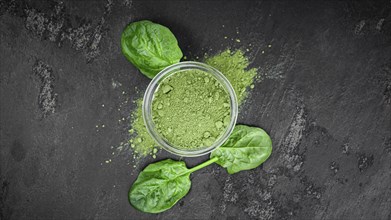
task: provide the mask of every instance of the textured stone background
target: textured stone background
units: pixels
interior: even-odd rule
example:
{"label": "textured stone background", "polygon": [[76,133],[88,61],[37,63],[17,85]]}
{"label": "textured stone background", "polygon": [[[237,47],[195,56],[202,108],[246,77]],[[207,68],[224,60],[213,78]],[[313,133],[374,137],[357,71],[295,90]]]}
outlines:
{"label": "textured stone background", "polygon": [[[107,1],[32,1],[0,0],[0,94],[1,100],[0,135],[0,219],[391,219],[391,1],[328,2],[258,1]],[[192,175],[193,186],[189,194],[172,209],[159,215],[150,215],[137,212],[127,202],[127,192],[138,173],[145,165],[155,160],[148,158],[136,164],[129,149],[117,149],[121,142],[126,141],[129,127],[129,115],[134,106],[131,101],[141,96],[149,80],[138,72],[122,55],[120,49],[120,34],[127,23],[142,19],[149,19],[167,26],[174,32],[186,56],[193,60],[207,52],[214,54],[228,47],[247,49],[255,67],[259,67],[263,80],[258,83],[240,114],[238,122],[260,126],[269,132],[274,142],[274,150],[271,157],[262,167],[230,176],[215,164]],[[191,166],[207,159],[203,157],[185,160]],[[158,159],[170,157],[166,152],[160,152]]]}

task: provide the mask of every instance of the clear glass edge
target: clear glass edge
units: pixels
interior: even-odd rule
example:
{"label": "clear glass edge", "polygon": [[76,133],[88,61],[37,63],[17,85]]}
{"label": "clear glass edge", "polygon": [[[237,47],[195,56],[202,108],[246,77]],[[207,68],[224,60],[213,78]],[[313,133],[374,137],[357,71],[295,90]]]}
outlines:
{"label": "clear glass edge", "polygon": [[[184,157],[196,157],[208,154],[222,145],[228,138],[232,132],[236,124],[238,112],[238,104],[236,95],[234,89],[229,81],[221,72],[214,68],[206,64],[200,62],[190,61],[185,61],[174,64],[167,67],[158,73],[152,80],[149,84],[144,95],[143,99],[142,108],[143,120],[148,132],[158,145],[162,147],[167,151],[173,154]],[[161,138],[156,131],[155,131],[151,114],[153,96],[155,91],[158,87],[160,81],[172,74],[176,73],[176,69],[182,68],[192,68],[190,67],[201,68],[206,69],[208,73],[212,73],[216,79],[224,85],[224,88],[228,91],[230,98],[231,116],[231,120],[226,130],[214,144],[209,147],[198,150],[186,150],[180,149],[173,147]]]}

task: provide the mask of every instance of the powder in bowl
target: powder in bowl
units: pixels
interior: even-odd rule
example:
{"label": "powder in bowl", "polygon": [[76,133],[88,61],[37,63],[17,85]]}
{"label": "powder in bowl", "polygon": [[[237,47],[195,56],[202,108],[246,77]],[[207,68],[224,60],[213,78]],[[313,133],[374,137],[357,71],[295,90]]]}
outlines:
{"label": "powder in bowl", "polygon": [[154,94],[152,102],[152,118],[158,133],[169,143],[179,149],[201,149],[209,147],[225,132],[231,120],[230,97],[220,82],[208,73],[198,69],[188,69],[179,71],[164,79],[160,83]]}

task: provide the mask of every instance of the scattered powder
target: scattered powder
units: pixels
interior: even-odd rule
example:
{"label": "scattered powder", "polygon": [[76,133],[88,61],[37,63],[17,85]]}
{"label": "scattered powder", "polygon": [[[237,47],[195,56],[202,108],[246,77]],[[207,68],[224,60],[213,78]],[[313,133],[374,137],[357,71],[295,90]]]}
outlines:
{"label": "scattered powder", "polygon": [[304,177],[300,179],[301,184],[303,184],[305,188],[304,191],[306,197],[313,198],[318,200],[322,197],[322,193],[323,189],[322,188],[317,186],[310,180],[306,177]]}
{"label": "scattered powder", "polygon": [[48,20],[43,13],[40,13],[35,10],[36,9],[32,9],[30,10],[26,10],[27,17],[26,20],[26,27],[27,29],[32,31],[36,34],[41,37],[46,30],[46,27]]}
{"label": "scattered powder", "polygon": [[248,59],[240,49],[231,53],[231,50],[226,50],[218,54],[213,56],[206,59],[205,62],[218,70],[225,75],[228,80],[229,80],[235,91],[238,99],[239,104],[242,104],[245,99],[246,99],[248,90],[254,88],[254,82],[256,78],[258,69],[254,68],[249,68],[250,63]]}
{"label": "scattered powder", "polygon": [[131,8],[133,4],[132,0],[124,0],[122,4],[127,7],[130,8]]}
{"label": "scattered powder", "polygon": [[358,156],[358,167],[361,173],[362,172],[366,170],[373,165],[374,161],[374,156],[371,154],[372,155],[360,154]]}
{"label": "scattered powder", "polygon": [[383,24],[385,19],[383,18],[379,20],[376,26],[376,29],[379,31],[381,31],[382,27]]}
{"label": "scattered powder", "polygon": [[387,139],[386,139],[383,144],[384,148],[384,151],[389,155],[391,155],[391,137]]}
{"label": "scattered powder", "polygon": [[272,219],[276,212],[276,210],[271,200],[261,201],[260,201],[255,200],[250,202],[249,206],[247,206],[244,210],[245,214],[246,213],[253,218],[259,219],[266,220]]}
{"label": "scattered powder", "polygon": [[346,143],[342,145],[342,153],[348,155],[349,155],[349,143]]}
{"label": "scattered powder", "polygon": [[337,173],[339,170],[339,166],[334,160],[332,163],[331,161],[330,168],[333,172],[334,174],[338,174]]}
{"label": "scattered powder", "polygon": [[40,92],[38,97],[38,101],[39,107],[42,111],[42,115],[44,118],[50,114],[54,113],[55,111],[57,100],[57,95],[54,91],[54,82],[55,78],[51,67],[40,60],[38,60],[33,67],[33,74],[39,77],[41,84]]}
{"label": "scattered powder", "polygon": [[233,186],[234,186],[233,182],[231,180],[231,176],[228,176],[228,177],[225,182],[224,186],[223,190],[224,189],[223,195],[224,201],[226,201],[236,203],[238,201],[239,197],[239,195],[235,191]]}
{"label": "scattered powder", "polygon": [[299,154],[299,146],[301,142],[304,130],[305,130],[307,122],[307,116],[305,108],[303,104],[297,105],[297,110],[293,117],[292,121],[289,127],[287,132],[279,145],[282,150],[279,160],[285,165],[288,170],[292,170],[295,172],[299,172],[303,164],[303,160],[302,155]]}
{"label": "scattered powder", "polygon": [[356,35],[360,35],[362,33],[362,29],[363,29],[366,23],[366,22],[365,20],[361,20],[355,27],[354,32]]}
{"label": "scattered powder", "polygon": [[146,156],[151,153],[153,153],[156,146],[155,142],[149,134],[146,128],[143,120],[142,111],[142,103],[143,99],[139,98],[136,102],[136,109],[131,114],[131,127],[132,127],[129,131],[131,137],[129,141],[129,144],[131,148],[133,148],[134,153],[138,156]]}
{"label": "scattered powder", "polygon": [[152,110],[153,120],[159,133],[172,145],[182,149],[200,149],[210,147],[225,131],[230,121],[230,102],[228,93],[224,90],[223,85],[208,73],[195,69],[189,70],[181,71],[170,76],[162,81],[154,95]]}
{"label": "scattered powder", "polygon": [[[235,90],[239,104],[243,104],[248,94],[248,91],[255,87],[253,84],[257,77],[257,68],[249,68],[250,62],[241,50],[232,51],[228,49],[218,54],[205,58],[204,62],[217,69],[226,76]],[[131,128],[129,131],[130,137],[129,144],[133,151],[136,158],[144,157],[150,155],[155,158],[158,151],[158,146],[149,134],[144,124],[142,113],[142,97],[135,101],[136,107],[131,114]]]}
{"label": "scattered powder", "polygon": [[107,30],[105,27],[107,18],[109,17],[112,11],[113,4],[113,0],[107,0],[106,5],[105,3],[103,16],[94,19],[98,20],[97,24],[93,27],[92,22],[82,22],[77,27],[73,27],[70,22],[67,22],[67,17],[70,17],[69,13],[66,13],[66,9],[64,5],[61,1],[55,4],[51,10],[46,13],[41,12],[38,10],[27,6],[21,6],[25,14],[25,27],[33,34],[42,39],[48,39],[49,41],[57,43],[60,48],[67,39],[72,47],[77,51],[83,51],[87,62],[93,61],[96,57],[100,55],[100,45],[102,38]]}
{"label": "scattered powder", "polygon": [[112,80],[112,88],[115,89],[123,85],[119,82]]}

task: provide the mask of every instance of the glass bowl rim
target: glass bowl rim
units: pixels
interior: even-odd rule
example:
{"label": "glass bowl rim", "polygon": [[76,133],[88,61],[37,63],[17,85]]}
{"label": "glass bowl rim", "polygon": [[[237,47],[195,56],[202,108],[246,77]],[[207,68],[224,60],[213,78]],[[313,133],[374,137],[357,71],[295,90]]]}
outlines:
{"label": "glass bowl rim", "polygon": [[[142,113],[145,125],[149,134],[159,146],[163,147],[167,151],[178,156],[189,157],[195,157],[204,155],[209,153],[221,146],[228,138],[234,129],[236,123],[238,112],[238,101],[234,90],[228,79],[218,70],[204,63],[192,61],[184,61],[169,66],[165,68],[156,75],[149,84],[144,94],[142,106]],[[166,78],[174,74],[189,69],[196,69],[201,70],[210,74],[223,85],[224,88],[229,95],[230,99],[231,120],[224,133],[210,146],[206,148],[189,150],[177,148],[171,145],[163,139],[163,137],[156,131],[152,117],[152,103],[154,94],[159,85],[160,82]]]}

